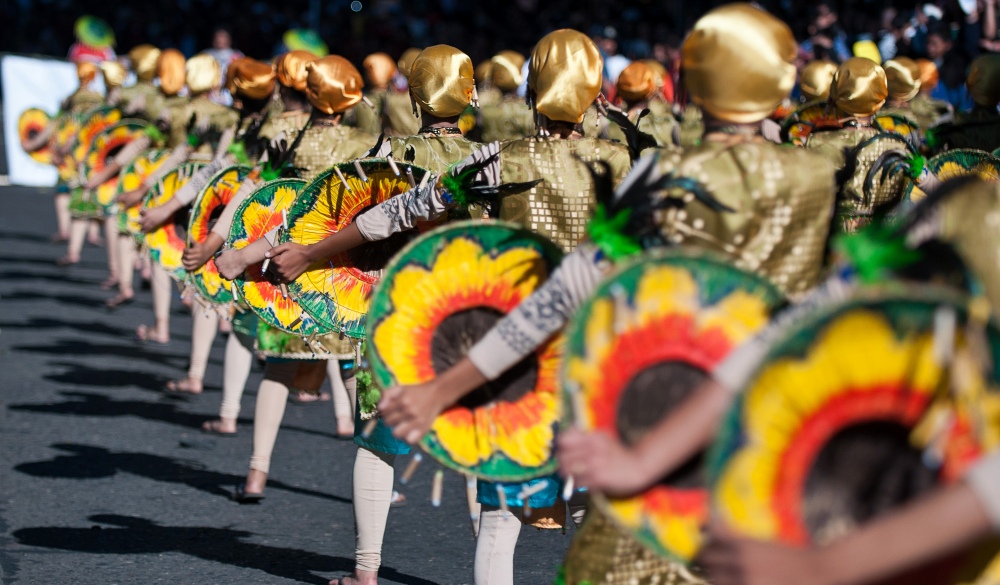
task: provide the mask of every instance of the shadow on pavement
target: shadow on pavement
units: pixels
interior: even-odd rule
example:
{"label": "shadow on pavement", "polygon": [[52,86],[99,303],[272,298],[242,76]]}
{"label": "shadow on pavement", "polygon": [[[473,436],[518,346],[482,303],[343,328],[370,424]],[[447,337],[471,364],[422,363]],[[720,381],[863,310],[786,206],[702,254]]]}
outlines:
{"label": "shadow on pavement", "polygon": [[[138,418],[181,426],[189,430],[200,429],[202,423],[210,418],[203,414],[188,413],[178,410],[178,402],[154,402],[131,400],[115,400],[105,395],[87,392],[61,391],[61,395],[74,400],[54,403],[20,403],[8,405],[8,409],[15,411],[74,416],[113,417],[134,416]],[[237,423],[246,424],[252,422],[246,419],[239,419]],[[163,397],[169,397],[164,392]]]}
{"label": "shadow on pavement", "polygon": [[15,301],[25,301],[54,302],[65,305],[73,305],[86,308],[104,308],[105,299],[93,298],[80,295],[53,293],[38,291],[15,291],[4,295],[4,300]]}
{"label": "shadow on pavement", "polygon": [[[172,458],[137,452],[118,452],[99,447],[75,444],[57,443],[50,447],[72,455],[59,455],[49,460],[21,463],[13,468],[17,471],[34,477],[78,479],[96,479],[112,477],[122,472],[161,482],[182,484],[207,493],[229,498],[235,485],[244,481],[245,477],[211,470],[194,461]],[[272,479],[267,482],[267,490],[274,489],[349,504],[351,499],[289,485]]]}
{"label": "shadow on pavement", "polygon": [[59,383],[88,386],[94,386],[100,388],[123,387],[134,387],[154,391],[162,394],[167,378],[141,371],[112,369],[98,367],[94,368],[84,365],[66,362],[49,362],[49,366],[68,368],[60,374],[47,374],[41,377],[47,380]]}
{"label": "shadow on pavement", "polygon": [[85,322],[56,319],[44,317],[34,317],[24,322],[16,323],[0,323],[0,327],[12,329],[38,330],[43,329],[69,329],[90,334],[97,334],[121,337],[130,337],[135,332],[133,328],[114,327],[105,323],[93,321]]}
{"label": "shadow on pavement", "polygon": [[[139,359],[157,364],[164,364],[171,360],[180,360],[186,362],[189,356],[164,353],[170,346],[159,346],[147,345],[137,342],[127,342],[123,344],[95,343],[80,339],[73,339],[63,338],[39,345],[30,345],[12,346],[10,350],[51,355],[62,357],[72,356],[79,358],[86,358],[90,356],[108,356],[133,360]],[[185,349],[180,342],[172,342],[173,346],[179,349]],[[149,351],[154,349],[159,351]]]}
{"label": "shadow on pavement", "polygon": [[[16,530],[12,535],[23,545],[99,554],[151,554],[177,552],[207,560],[239,567],[259,570],[275,576],[307,583],[326,584],[329,579],[313,574],[317,572],[349,572],[353,570],[354,560],[306,551],[251,543],[243,540],[254,535],[250,532],[225,528],[176,526],[161,526],[149,520],[131,516],[103,514],[87,517],[90,521],[115,527],[107,528],[97,525],[87,528],[47,527],[32,527]],[[437,585],[429,580],[404,574],[383,565],[379,576],[407,585]]]}
{"label": "shadow on pavement", "polygon": [[92,286],[98,284],[96,280],[69,276],[63,273],[52,273],[17,271],[5,271],[0,273],[0,280],[10,282],[28,280],[49,280],[63,284],[74,284],[88,286]]}

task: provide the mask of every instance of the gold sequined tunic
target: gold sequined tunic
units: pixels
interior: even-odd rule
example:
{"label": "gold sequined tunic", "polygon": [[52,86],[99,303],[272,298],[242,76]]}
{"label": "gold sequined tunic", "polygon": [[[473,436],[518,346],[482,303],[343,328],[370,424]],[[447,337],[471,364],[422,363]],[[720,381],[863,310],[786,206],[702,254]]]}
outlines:
{"label": "gold sequined tunic", "polygon": [[528,137],[535,133],[533,116],[530,108],[523,99],[516,96],[505,96],[499,101],[490,105],[481,105],[478,126],[480,130],[481,141],[485,143],[506,140],[513,140]]}
{"label": "gold sequined tunic", "polygon": [[586,225],[596,204],[592,179],[587,167],[582,161],[605,160],[611,167],[614,184],[619,184],[629,170],[631,165],[628,150],[622,145],[595,138],[585,138],[578,140],[565,140],[548,137],[531,137],[504,143],[500,148],[501,180],[503,184],[527,182],[543,178],[541,183],[525,191],[509,194],[501,200],[499,212],[500,219],[517,223],[552,240],[565,251],[570,251],[584,238]]}

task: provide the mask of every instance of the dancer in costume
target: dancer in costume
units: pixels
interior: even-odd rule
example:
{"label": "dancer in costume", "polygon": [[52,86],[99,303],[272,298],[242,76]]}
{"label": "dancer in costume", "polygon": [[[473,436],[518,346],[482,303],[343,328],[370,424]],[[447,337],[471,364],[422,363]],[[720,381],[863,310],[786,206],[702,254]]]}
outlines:
{"label": "dancer in costume", "polygon": [[942,125],[935,129],[929,141],[939,151],[954,149],[975,149],[991,152],[1000,146],[1000,113],[997,109],[1000,98],[1000,55],[992,54],[981,56],[974,60],[970,66],[966,84],[970,95],[974,103],[972,111],[956,114],[954,123]]}
{"label": "dancer in costume", "polygon": [[162,107],[163,96],[154,83],[157,73],[157,64],[160,54],[160,49],[148,44],[141,44],[130,50],[127,55],[130,67],[136,76],[136,84],[121,89],[121,101],[123,110],[126,116],[139,118],[151,122],[155,122],[155,115]]}
{"label": "dancer in costume", "polygon": [[[672,114],[670,105],[658,96],[663,96],[656,82],[656,73],[645,62],[637,61],[625,68],[619,76],[617,83],[617,94],[622,102],[629,121],[635,125],[639,136],[635,147],[638,155],[649,148],[674,146],[679,144],[679,129],[677,121]],[[607,135],[609,139],[628,144],[630,140],[619,125],[609,125]]]}
{"label": "dancer in costume", "polygon": [[[201,427],[206,433],[231,434],[236,432],[242,397],[252,364],[257,337],[258,319],[251,310],[234,310],[233,327],[226,344],[222,385],[223,393],[218,419],[207,421]],[[309,121],[311,107],[305,93],[307,80],[306,64],[319,59],[315,54],[302,50],[295,50],[284,54],[275,61],[275,73],[283,111],[279,116],[268,118],[260,132],[261,138],[272,142],[273,151],[278,153],[277,142],[283,142],[285,152]],[[186,270],[192,271],[198,268],[217,252],[229,236],[229,229],[236,209],[259,184],[255,177],[267,174],[262,172],[261,165],[267,163],[267,153],[260,153],[260,157],[253,161],[255,168],[223,212],[206,241],[185,251],[183,262]],[[351,404],[335,404],[338,416],[338,435],[353,428],[353,417],[343,421],[343,413],[351,411]],[[331,386],[338,380],[330,377]],[[338,364],[338,360],[330,360],[330,364]],[[277,177],[268,175],[263,180]]]}
{"label": "dancer in costume", "polygon": [[937,67],[934,62],[927,59],[916,59],[920,74],[920,89],[916,97],[910,102],[911,110],[921,128],[926,130],[943,123],[951,120],[953,113],[953,109],[950,103],[932,98],[931,93],[937,86],[939,82],[939,75]]}
{"label": "dancer in costume", "polygon": [[[210,101],[209,93],[220,84],[220,71],[217,61],[209,54],[199,54],[184,63],[184,83],[188,89],[188,99],[183,101],[169,101],[161,115],[170,124],[165,143],[174,150],[170,157],[140,189],[123,197],[142,196],[162,177],[188,160],[208,162],[227,149],[222,137],[225,131],[235,124],[238,117],[235,111]],[[169,273],[155,261],[152,266],[152,278],[155,324],[153,328],[141,324],[136,331],[136,338],[141,341],[169,342],[169,316],[171,297]],[[154,231],[173,214],[153,206],[143,210],[139,225],[145,234]],[[165,52],[161,56],[161,62],[169,54]],[[163,72],[161,69],[161,90],[163,87]],[[171,55],[170,59],[171,65],[177,59]]]}
{"label": "dancer in costume", "polygon": [[805,65],[799,75],[799,85],[801,96],[806,105],[818,102],[826,102],[829,96],[834,74],[838,67],[835,62],[827,60],[816,60]]}
{"label": "dancer in costume", "polygon": [[[819,155],[768,143],[760,135],[760,125],[789,93],[794,82],[795,41],[786,25],[749,5],[733,5],[715,10],[701,20],[683,47],[685,82],[694,102],[704,111],[707,130],[703,145],[681,154],[668,151],[647,156],[623,185],[620,199],[598,211],[598,219],[627,218],[634,251],[640,243],[673,242],[717,250],[742,265],[768,277],[787,293],[801,293],[818,283],[835,200],[834,168]],[[621,252],[600,234],[604,229],[592,229],[596,242],[584,244],[568,256],[547,282],[469,351],[468,357],[427,385],[387,390],[379,407],[396,432],[410,441],[418,441],[441,410],[472,389],[497,377],[560,329],[605,273],[610,261]],[[670,572],[669,563],[628,540],[612,549],[617,559],[641,559],[639,575],[633,573],[636,563],[619,564],[604,551],[595,556],[603,561],[589,565],[593,573],[567,570],[573,584],[587,580],[606,582],[606,574],[615,575],[610,582],[650,582]],[[686,197],[694,199],[680,211],[653,211],[683,202]],[[587,523],[583,530],[602,531],[601,523]],[[743,35],[727,34],[737,23]],[[754,76],[734,75],[749,70],[757,72]],[[749,161],[734,169],[732,160]],[[600,541],[581,535],[581,542]]]}
{"label": "dancer in costume", "polygon": [[[26,152],[33,152],[42,148],[54,141],[58,129],[70,118],[77,118],[102,103],[101,95],[88,88],[96,77],[98,69],[94,63],[82,62],[76,65],[77,75],[79,83],[78,88],[62,102],[59,115],[49,123],[43,131],[21,145]],[[58,231],[52,241],[68,241],[70,237],[71,218],[69,209],[72,174],[64,176],[60,172],[60,180],[56,190],[55,204],[58,227]],[[69,170],[75,170],[71,160],[72,140],[62,144],[54,143],[53,154],[53,162],[57,167],[63,166]],[[68,255],[58,262],[63,264],[79,262],[79,251],[75,258]],[[82,236],[79,248],[82,249]]]}
{"label": "dancer in costume", "polygon": [[390,91],[385,95],[383,105],[380,111],[382,122],[382,131],[388,136],[397,136],[402,137],[415,135],[419,132],[420,124],[419,113],[409,97],[407,78],[410,73],[411,65],[422,50],[415,48],[408,48],[401,56],[397,62],[397,72],[390,87]]}
{"label": "dancer in costume", "polygon": [[[234,498],[242,503],[261,499],[269,471],[271,455],[291,388],[316,394],[326,374],[326,360],[349,360],[354,358],[355,350],[348,338],[338,334],[331,334],[315,340],[325,352],[314,352],[305,340],[293,335],[264,328],[258,331],[258,349],[268,357],[263,381],[258,389],[254,420],[254,446],[246,481],[237,487]],[[375,136],[340,124],[345,113],[361,101],[363,84],[360,73],[343,57],[332,55],[304,65],[307,72],[306,94],[313,109],[310,125],[295,139],[299,144],[291,156],[291,165],[301,173],[303,179],[312,180],[331,164],[349,161],[363,156],[375,141]],[[259,260],[272,245],[274,234],[270,234],[241,250],[229,250],[220,255],[216,261],[222,275],[229,279],[236,278],[251,263],[239,264],[241,258],[259,252]],[[217,230],[228,230],[225,212],[217,225]],[[356,383],[353,378],[345,383],[349,387]]]}
{"label": "dancer in costume", "polygon": [[882,63],[882,66],[886,74],[888,96],[885,106],[879,110],[879,116],[897,115],[911,122],[911,124],[922,129],[911,107],[911,103],[920,91],[920,68],[914,60],[904,57],[899,57]]}
{"label": "dancer in costume", "polygon": [[[222,135],[211,162],[200,170],[168,200],[155,207],[147,208],[143,213],[141,224],[145,231],[161,224],[183,208],[191,204],[213,176],[222,170],[240,162],[237,156],[221,149],[239,138],[239,155],[246,156],[248,152],[256,154],[263,150],[258,141],[259,128],[263,125],[276,83],[274,70],[270,65],[248,58],[241,58],[230,64],[226,86],[234,101],[234,106],[239,113],[239,121],[233,120],[233,126],[221,126],[232,117],[214,113]],[[167,382],[166,389],[170,392],[200,394],[203,389],[203,380],[209,356],[219,325],[219,312],[205,303],[198,302],[193,305],[192,340],[188,374],[186,378]],[[189,248],[185,251],[188,257],[187,265],[202,265],[222,244],[219,238],[210,236],[207,245]]]}
{"label": "dancer in costume", "polygon": [[534,123],[531,110],[522,97],[516,94],[523,81],[523,68],[525,60],[524,56],[514,51],[501,51],[488,62],[487,73],[489,86],[501,93],[493,103],[488,103],[484,98],[486,94],[480,90],[480,108],[475,132],[479,140],[485,143],[497,141],[518,139],[530,136],[534,133]]}
{"label": "dancer in costume", "polygon": [[394,90],[391,88],[398,71],[396,63],[388,54],[382,52],[378,52],[369,55],[364,59],[362,67],[368,89],[365,93],[365,103],[353,110],[356,119],[355,124],[358,128],[374,135],[378,135],[383,132],[386,103],[388,95]]}
{"label": "dancer in costume", "polygon": [[[841,206],[838,211],[841,230],[851,232],[870,223],[875,217],[901,202],[911,181],[919,186],[936,182],[932,172],[926,169],[911,144],[899,134],[883,131],[874,119],[889,95],[885,71],[873,61],[863,58],[851,58],[843,63],[835,74],[829,102],[837,109],[838,125],[815,128],[807,137],[804,146],[828,157],[838,169],[846,169],[840,178]],[[898,159],[906,159],[908,164],[889,164],[888,153],[898,153]]]}

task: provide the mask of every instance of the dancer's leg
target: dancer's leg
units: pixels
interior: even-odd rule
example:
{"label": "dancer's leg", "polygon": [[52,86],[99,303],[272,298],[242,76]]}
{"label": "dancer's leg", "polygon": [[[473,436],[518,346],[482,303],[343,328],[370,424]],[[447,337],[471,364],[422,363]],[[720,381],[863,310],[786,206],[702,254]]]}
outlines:
{"label": "dancer's leg", "polygon": [[71,215],[69,208],[71,198],[69,192],[60,192],[55,195],[54,202],[56,214],[58,230],[57,236],[59,240],[65,240],[69,238],[70,234]]}
{"label": "dancer's leg", "polygon": [[220,416],[218,420],[206,422],[203,426],[204,430],[222,433],[231,433],[236,432],[236,421],[240,412],[242,395],[252,366],[253,354],[240,340],[237,334],[231,333],[228,337],[224,359],[223,390],[222,402],[220,408]]}
{"label": "dancer's leg", "polygon": [[522,524],[515,511],[504,512],[495,507],[483,505],[480,514],[479,532],[477,540],[474,567],[475,585],[513,585],[513,564],[514,554],[520,530]]}
{"label": "dancer's leg", "polygon": [[67,247],[67,254],[56,263],[63,265],[79,263],[80,258],[87,232],[89,220],[73,218],[70,224],[70,235]]}
{"label": "dancer's leg", "polygon": [[253,451],[250,461],[250,470],[247,477],[245,491],[249,493],[258,493],[263,491],[269,471],[271,457],[285,409],[290,386],[301,363],[294,361],[281,363],[270,361],[265,366],[264,378],[259,387],[255,406],[253,440]]}

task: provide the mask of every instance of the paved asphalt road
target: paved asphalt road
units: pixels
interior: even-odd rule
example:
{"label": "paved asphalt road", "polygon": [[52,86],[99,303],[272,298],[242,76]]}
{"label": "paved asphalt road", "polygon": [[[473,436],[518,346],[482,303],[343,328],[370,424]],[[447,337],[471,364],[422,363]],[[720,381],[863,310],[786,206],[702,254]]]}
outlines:
{"label": "paved asphalt road", "polygon": [[[226,495],[246,472],[251,446],[251,420],[260,371],[256,365],[243,401],[240,434],[234,438],[214,438],[198,432],[199,424],[219,411],[223,335],[215,341],[204,394],[188,399],[165,396],[161,389],[166,381],[185,373],[190,337],[190,317],[175,300],[172,343],[166,347],[143,345],[131,340],[135,325],[152,321],[149,292],[140,291],[134,304],[111,314],[102,307],[108,295],[96,285],[104,276],[103,249],[87,247],[81,265],[66,269],[53,265],[65,248],[46,241],[54,229],[51,190],[0,187],[0,580],[4,585],[321,583],[352,570],[354,545],[350,484],[355,445],[335,439],[333,414],[329,405],[288,407],[274,455],[266,499],[260,506],[239,506]],[[410,504],[390,512],[380,583],[415,585],[471,583],[474,544],[464,502],[464,480],[448,472],[442,509],[433,509],[428,501],[433,467],[426,463],[405,491]],[[570,536],[525,528],[519,543],[515,582],[519,585],[551,583]]]}

